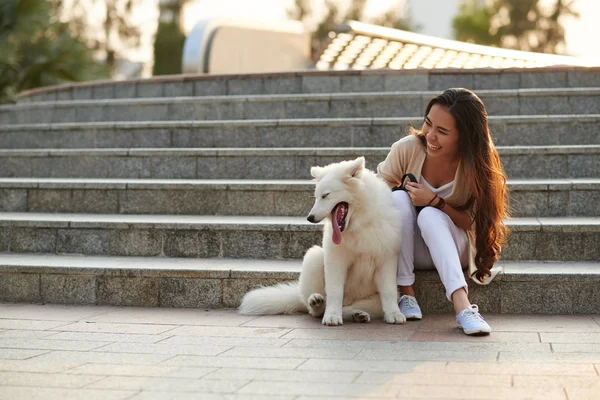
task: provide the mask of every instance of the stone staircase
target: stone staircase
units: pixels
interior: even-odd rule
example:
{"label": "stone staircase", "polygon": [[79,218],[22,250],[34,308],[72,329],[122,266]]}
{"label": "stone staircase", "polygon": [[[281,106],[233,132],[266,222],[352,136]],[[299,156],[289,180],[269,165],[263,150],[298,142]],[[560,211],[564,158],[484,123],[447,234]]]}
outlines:
{"label": "stone staircase", "polygon": [[[474,89],[483,99],[490,115],[490,126],[509,180],[513,218],[507,222],[512,232],[499,263],[505,270],[489,287],[471,286],[471,298],[487,313],[598,313],[600,302],[600,69],[547,68],[522,70],[310,72],[233,76],[187,76],[123,82],[104,82],[57,87],[25,93],[17,105],[0,107],[0,301],[183,307],[236,307],[249,287],[297,278],[303,253],[320,239],[322,226],[309,224],[304,218],[311,206],[313,185],[309,179],[309,167],[364,155],[371,170],[385,157],[391,144],[403,135],[408,123],[418,127],[427,101],[445,88],[462,86]],[[416,287],[425,312],[439,312],[451,310],[435,271],[419,272]]]}

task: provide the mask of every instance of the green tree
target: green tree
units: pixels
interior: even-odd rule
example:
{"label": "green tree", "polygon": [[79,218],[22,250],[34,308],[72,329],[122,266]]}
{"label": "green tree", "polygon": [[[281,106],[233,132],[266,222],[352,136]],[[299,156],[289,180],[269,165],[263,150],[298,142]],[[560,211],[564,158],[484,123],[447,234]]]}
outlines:
{"label": "green tree", "polygon": [[537,0],[491,0],[487,5],[475,0],[468,0],[463,3],[458,14],[453,21],[453,26],[456,39],[479,44],[498,46],[520,50],[547,53],[564,53],[564,30],[559,19],[569,16],[578,17],[578,13],[573,8],[574,0],[556,0],[550,7],[546,8]]}
{"label": "green tree", "polygon": [[184,44],[186,38],[181,28],[182,24],[182,10],[188,0],[172,0],[161,2],[159,7],[160,11],[158,28],[156,34],[154,44],[154,56],[153,75],[181,74],[182,70],[182,59]]}
{"label": "green tree", "polygon": [[77,81],[83,81],[107,77],[105,70],[94,59],[90,50],[74,36],[67,25],[59,21],[56,10],[51,2],[44,0],[3,0],[0,9],[0,102],[9,102],[14,100],[18,92],[38,87]]}

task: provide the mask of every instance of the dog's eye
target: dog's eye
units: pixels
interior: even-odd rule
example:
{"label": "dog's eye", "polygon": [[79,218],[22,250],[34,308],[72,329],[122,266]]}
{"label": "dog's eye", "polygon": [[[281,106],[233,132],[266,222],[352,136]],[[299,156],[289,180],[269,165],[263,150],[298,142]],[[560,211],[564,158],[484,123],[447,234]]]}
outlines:
{"label": "dog's eye", "polygon": [[328,195],[329,197],[329,193],[326,193],[322,195],[322,199],[325,199]]}

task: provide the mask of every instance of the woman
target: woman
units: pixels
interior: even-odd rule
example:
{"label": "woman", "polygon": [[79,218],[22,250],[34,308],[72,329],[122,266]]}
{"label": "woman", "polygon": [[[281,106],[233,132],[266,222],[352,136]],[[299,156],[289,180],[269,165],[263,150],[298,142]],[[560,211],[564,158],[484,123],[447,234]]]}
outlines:
{"label": "woman", "polygon": [[[398,266],[397,283],[400,297],[399,304],[401,311],[410,319],[422,319],[422,314],[415,297],[413,286],[415,279],[414,268],[436,266],[446,290],[446,296],[454,305],[457,325],[468,335],[487,335],[492,330],[481,316],[476,305],[471,305],[468,298],[468,288],[462,269],[462,265],[468,265],[468,275],[479,284],[488,284],[498,271],[492,268],[508,233],[502,219],[507,217],[506,190],[506,178],[489,131],[487,113],[481,100],[471,91],[462,88],[447,90],[430,101],[425,110],[425,117],[421,132],[411,128],[409,135],[394,143],[386,159],[377,166],[378,174],[392,186],[398,185],[404,173],[412,173],[419,183],[406,183],[406,191],[393,191],[394,203],[402,218],[402,243]],[[415,206],[425,207],[418,213]]]}

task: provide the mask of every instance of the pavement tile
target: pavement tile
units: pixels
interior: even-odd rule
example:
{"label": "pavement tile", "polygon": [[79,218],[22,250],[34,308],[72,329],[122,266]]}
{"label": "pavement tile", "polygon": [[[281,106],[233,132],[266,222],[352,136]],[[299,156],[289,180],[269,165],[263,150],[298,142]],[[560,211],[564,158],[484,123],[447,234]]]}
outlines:
{"label": "pavement tile", "polygon": [[244,316],[232,310],[222,309],[211,310],[197,309],[150,308],[143,308],[125,308],[121,310],[110,312],[87,319],[87,321],[121,323],[172,324],[180,324],[184,321],[186,325],[227,326],[238,326],[258,318],[254,316]]}
{"label": "pavement tile", "polygon": [[183,326],[168,332],[174,335],[206,336],[221,337],[257,337],[280,338],[290,331],[290,329],[276,328],[264,328],[242,327],[226,327],[204,326]]}
{"label": "pavement tile", "polygon": [[446,362],[426,361],[422,362],[414,361],[393,361],[385,360],[381,361],[375,360],[338,360],[316,359],[309,359],[298,368],[299,370],[320,371],[365,371],[388,372],[398,372],[441,373],[445,371]]}
{"label": "pavement tile", "polygon": [[114,333],[77,332],[56,332],[50,336],[44,339],[53,340],[78,340],[94,342],[94,341],[101,342],[121,342],[144,343],[156,343],[164,340],[169,337],[169,333],[159,334],[136,334]]}
{"label": "pavement tile", "polygon": [[[48,352],[45,350],[40,350],[20,349],[4,348],[0,348],[0,359],[7,360],[22,360],[37,356]],[[0,341],[0,346],[2,346],[2,341]]]}
{"label": "pavement tile", "polygon": [[518,376],[519,375],[513,377],[513,387],[528,387],[551,388],[577,388],[596,389],[598,394],[600,394],[600,376],[530,376],[524,375]]}
{"label": "pavement tile", "polygon": [[[179,369],[178,367],[149,365],[138,365],[132,364],[128,365],[118,364],[97,364],[91,363],[89,364],[81,365],[66,371],[68,374],[79,375],[91,375],[114,376],[128,376],[151,377],[155,377],[164,376]],[[207,373],[213,371],[210,368]]]}
{"label": "pavement tile", "polygon": [[446,373],[463,373],[466,371],[478,371],[478,374],[490,375],[560,375],[573,375],[590,376],[597,375],[592,363],[580,364],[556,363],[528,363],[508,362],[492,363],[470,362],[449,362],[446,367]]}
{"label": "pavement tile", "polygon": [[29,319],[40,320],[67,321],[77,321],[86,318],[92,318],[106,313],[115,311],[115,307],[87,306],[74,305],[46,304],[42,305],[38,304],[2,303],[0,306],[0,318],[13,318],[23,320]]}
{"label": "pavement tile", "polygon": [[251,369],[229,368],[222,368],[206,375],[203,379],[242,379],[266,381],[304,382],[328,382],[351,383],[361,374],[359,372],[317,371],[281,370]]}
{"label": "pavement tile", "polygon": [[69,350],[86,351],[101,347],[108,344],[110,342],[93,342],[78,340],[57,340],[39,339],[17,338],[2,338],[0,341],[0,348],[9,349],[16,349],[61,350]]}
{"label": "pavement tile", "polygon": [[396,374],[392,373],[363,372],[355,382],[356,383],[392,384],[407,385],[438,385],[459,386],[500,387],[512,387],[512,377],[509,375],[477,375],[476,381],[471,374],[425,373],[400,373]]}
{"label": "pavement tile", "polygon": [[127,343],[121,342],[107,345],[96,349],[95,352],[120,353],[156,354],[189,355],[217,355],[225,352],[231,348],[231,346],[212,346],[168,344],[161,343],[157,344],[139,343]]}
{"label": "pavement tile", "polygon": [[158,334],[170,331],[178,327],[175,325],[162,325],[144,324],[106,323],[94,322],[80,321],[70,324],[61,326],[57,328],[49,328],[49,329],[66,332],[87,332],[110,333],[137,334]]}
{"label": "pavement tile", "polygon": [[333,327],[326,327],[326,329],[295,329],[281,337],[285,339],[299,338],[306,339],[316,338],[321,339],[350,340],[408,340],[415,332],[407,329],[403,329],[402,325],[393,326],[386,324],[386,326],[379,326],[373,329],[347,329],[345,325]]}
{"label": "pavement tile", "polygon": [[426,386],[424,385],[403,387],[401,394],[402,398],[444,399],[514,399],[567,400],[563,390],[561,389],[514,388],[498,387],[492,389],[482,390],[482,388],[477,386],[465,387],[446,386],[436,385]]}
{"label": "pavement tile", "polygon": [[580,344],[572,343],[552,343],[551,345],[553,352],[558,353],[563,353],[561,352],[570,353],[600,353],[600,342],[598,343],[578,343]]}
{"label": "pavement tile", "polygon": [[306,361],[306,359],[265,358],[253,357],[244,358],[238,357],[200,356],[183,356],[179,355],[169,359],[160,365],[174,366],[172,365],[182,366],[213,367],[236,368],[252,368],[275,369],[295,369]]}
{"label": "pavement tile", "polygon": [[566,392],[569,399],[582,400],[597,400],[600,398],[599,394],[598,389],[576,388],[566,388]]}
{"label": "pavement tile", "polygon": [[0,340],[11,338],[35,339],[44,338],[48,338],[56,335],[56,332],[48,331],[23,330],[22,330],[5,330],[0,332]]}
{"label": "pavement tile", "polygon": [[[62,388],[79,388],[104,378],[103,374],[95,375],[90,375],[80,376],[67,374],[20,372],[0,372],[0,386],[23,386],[43,388],[51,387]],[[3,391],[0,387],[0,393]]]}
{"label": "pavement tile", "polygon": [[461,329],[456,328],[451,331],[416,332],[410,339],[411,341],[434,342],[467,342],[471,343],[476,342],[483,342],[487,343],[498,342],[523,343],[539,343],[539,337],[537,333],[531,332],[499,332],[493,331],[489,336],[476,337],[468,336],[463,333]]}
{"label": "pavement tile", "polygon": [[40,362],[51,362],[76,364],[93,363],[100,363],[119,364],[117,363],[130,364],[155,365],[172,357],[172,355],[146,354],[122,353],[77,352],[72,351],[55,351],[38,356],[33,359]]}
{"label": "pavement tile", "polygon": [[583,343],[600,343],[600,333],[549,333],[541,332],[540,335],[541,341],[545,343],[572,343],[576,344]]}
{"label": "pavement tile", "polygon": [[[196,393],[186,393],[180,392],[178,393],[169,393],[168,400],[248,400],[296,400],[295,396],[261,396],[238,394],[225,394],[203,393],[200,394]],[[127,400],[165,400],[165,392],[143,391]]]}
{"label": "pavement tile", "polygon": [[[245,323],[241,326],[264,327],[300,328],[315,329],[333,329],[329,326],[322,325],[321,318],[316,318],[306,314],[295,315],[284,315],[262,316]],[[361,323],[345,322],[343,326],[346,329],[373,330],[369,328],[374,324],[381,325],[382,321],[373,321],[370,323],[365,324]],[[407,331],[413,331],[417,330],[419,326],[418,322],[415,323],[411,322],[401,325],[401,329]],[[397,328],[400,326],[394,326]]]}
{"label": "pavement tile", "polygon": [[31,320],[7,319],[0,319],[0,328],[11,330],[46,330],[64,326],[69,324],[68,322],[56,321]]}
{"label": "pavement tile", "polygon": [[398,360],[411,361],[488,361],[492,362],[497,361],[498,351],[445,351],[441,350],[435,351],[410,350],[392,351],[377,349],[365,349],[356,356],[356,360]]}
{"label": "pavement tile", "polygon": [[34,358],[23,360],[0,360],[0,371],[29,372],[34,372],[53,373],[62,372],[82,364],[79,362],[62,362],[40,361]]}
{"label": "pavement tile", "polygon": [[70,389],[60,388],[37,388],[9,386],[5,386],[1,388],[0,399],[4,400],[13,399],[42,400],[52,399],[71,400],[81,399],[90,400],[123,400],[129,398],[137,392],[135,391],[111,390]]}
{"label": "pavement tile", "polygon": [[289,339],[267,338],[255,338],[233,337],[217,337],[193,336],[175,335],[161,341],[161,343],[168,344],[183,344],[204,345],[227,346],[234,346],[238,347],[242,346],[259,347],[263,348],[268,347],[282,347],[291,341]]}
{"label": "pavement tile", "polygon": [[486,320],[495,332],[507,331],[512,332],[596,332],[600,333],[600,327],[591,316],[563,315],[507,315],[491,314],[485,316]]}
{"label": "pavement tile", "polygon": [[293,358],[306,358],[317,359],[321,358],[340,359],[351,359],[356,357],[359,353],[360,349],[356,348],[352,350],[347,348],[339,349],[328,349],[325,351],[321,349],[305,348],[272,348],[250,347],[235,347],[222,353],[221,357],[252,357]]}
{"label": "pavement tile", "polygon": [[181,378],[134,377],[127,377],[111,376],[91,384],[86,388],[97,389],[143,390],[169,392],[204,392],[231,393],[250,382],[247,380],[201,380]]}
{"label": "pavement tile", "polygon": [[397,385],[359,384],[312,382],[309,386],[305,383],[289,382],[259,381],[252,381],[238,391],[243,394],[247,393],[261,395],[305,395],[309,396],[316,395],[321,396],[352,397],[368,398],[371,397],[395,398],[397,394],[401,392],[403,386]]}
{"label": "pavement tile", "polygon": [[498,361],[514,361],[518,362],[522,361],[527,362],[549,362],[574,363],[600,363],[600,352],[594,353],[546,353],[524,352],[500,352],[499,354]]}

